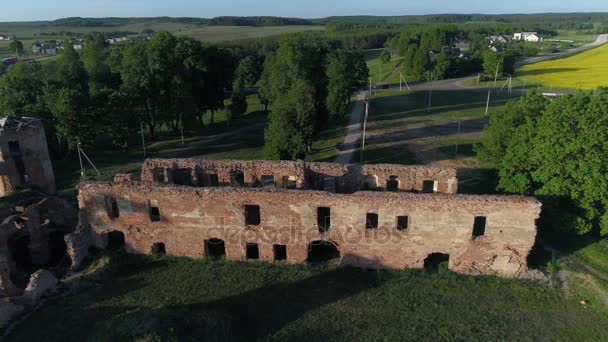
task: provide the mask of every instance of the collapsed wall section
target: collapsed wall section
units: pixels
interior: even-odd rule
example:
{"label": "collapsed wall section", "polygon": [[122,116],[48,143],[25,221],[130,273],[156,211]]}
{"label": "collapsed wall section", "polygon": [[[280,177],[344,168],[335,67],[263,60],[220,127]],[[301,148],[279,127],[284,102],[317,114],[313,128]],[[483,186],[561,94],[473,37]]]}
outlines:
{"label": "collapsed wall section", "polygon": [[359,192],[355,194],[338,194],[316,191],[273,190],[245,188],[198,188],[160,184],[154,186],[144,183],[88,183],[80,185],[79,204],[90,225],[93,243],[102,248],[106,247],[112,234],[121,236],[128,252],[146,254],[157,253],[202,258],[220,251],[227,259],[238,260],[258,259],[272,262],[282,260],[293,263],[303,263],[308,260],[311,242],[326,241],[334,245],[341,255],[341,264],[361,267],[394,269],[423,268],[426,258],[435,253],[449,254],[449,268],[457,273],[498,275],[506,277],[522,277],[528,273],[526,258],[534,244],[536,235],[535,221],[540,213],[541,205],[536,199],[523,197],[475,196],[378,192]]}

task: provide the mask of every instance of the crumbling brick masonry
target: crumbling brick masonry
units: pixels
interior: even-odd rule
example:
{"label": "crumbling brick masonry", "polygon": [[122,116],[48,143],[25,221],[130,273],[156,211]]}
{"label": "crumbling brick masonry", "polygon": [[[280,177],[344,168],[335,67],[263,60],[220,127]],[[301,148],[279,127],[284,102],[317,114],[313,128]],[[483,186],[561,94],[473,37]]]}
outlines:
{"label": "crumbling brick masonry", "polygon": [[271,262],[303,263],[321,255],[339,255],[340,264],[360,267],[393,269],[422,268],[438,254],[449,258],[448,267],[455,272],[474,275],[486,274],[508,277],[528,276],[527,257],[536,239],[536,222],[542,206],[536,199],[517,196],[470,196],[453,194],[458,186],[455,170],[391,165],[342,165],[322,163],[253,161],[147,160],[142,168],[141,181],[134,181],[131,177],[119,176],[115,183],[83,183],[79,190],[79,204],[90,227],[92,244],[102,248],[121,242],[129,253],[164,254],[197,258],[220,256],[235,260],[261,260]]}
{"label": "crumbling brick masonry", "polygon": [[46,193],[51,194],[55,192],[55,183],[53,171],[48,151],[45,133],[41,120],[34,118],[17,118],[9,117],[0,119],[0,197],[5,196],[21,186],[32,186],[40,189]]}

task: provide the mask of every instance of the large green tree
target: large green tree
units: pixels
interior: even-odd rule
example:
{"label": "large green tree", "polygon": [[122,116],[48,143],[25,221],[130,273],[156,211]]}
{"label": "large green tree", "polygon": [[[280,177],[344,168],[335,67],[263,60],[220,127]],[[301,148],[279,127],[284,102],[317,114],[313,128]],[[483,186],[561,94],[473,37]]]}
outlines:
{"label": "large green tree", "polygon": [[369,72],[362,54],[358,52],[351,52],[339,49],[331,53],[328,58],[327,69],[328,88],[327,107],[330,112],[339,117],[342,117],[346,115],[351,96],[356,90],[360,89],[367,83]]}
{"label": "large green tree", "polygon": [[0,78],[0,117],[11,116],[38,116],[42,115],[44,111],[41,107],[41,98],[44,81],[40,76],[41,72],[41,65],[37,63],[19,63],[8,70],[8,74]]}

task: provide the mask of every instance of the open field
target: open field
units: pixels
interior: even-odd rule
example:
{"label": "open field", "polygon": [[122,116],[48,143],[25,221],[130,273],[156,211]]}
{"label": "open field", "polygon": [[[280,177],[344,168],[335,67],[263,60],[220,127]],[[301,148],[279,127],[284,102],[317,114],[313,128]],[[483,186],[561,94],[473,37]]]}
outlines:
{"label": "open field", "polygon": [[522,280],[509,280],[492,277],[465,277],[440,269],[438,273],[422,271],[372,272],[349,268],[336,269],[331,266],[314,267],[216,261],[195,261],[183,258],[131,256],[116,254],[104,262],[111,264],[111,278],[75,296],[53,300],[26,320],[6,341],[147,340],[216,341],[300,340],[339,341],[394,341],[407,339],[414,341],[465,340],[509,341],[606,340],[608,318],[562,296],[559,290],[544,283]]}
{"label": "open field", "polygon": [[592,90],[604,86],[608,86],[608,45],[605,45],[570,57],[533,64],[525,66],[517,70],[516,76],[520,78],[524,78],[528,80],[528,84],[538,84],[552,88]]}
{"label": "open field", "polygon": [[[52,40],[62,41],[71,37],[82,37],[88,33],[95,32],[128,32],[139,33],[147,29],[157,31],[166,30],[177,35],[186,35],[202,41],[211,43],[225,41],[253,38],[258,38],[291,33],[311,31],[325,31],[325,26],[274,26],[260,27],[238,26],[212,26],[164,22],[156,22],[152,20],[148,22],[139,22],[122,26],[94,27],[72,27],[39,25],[18,25],[7,23],[0,23],[0,34],[14,35],[24,43],[26,53],[25,58],[31,58],[31,45],[36,42],[42,42]],[[0,57],[13,56],[14,52],[8,50],[9,41],[0,41]]]}

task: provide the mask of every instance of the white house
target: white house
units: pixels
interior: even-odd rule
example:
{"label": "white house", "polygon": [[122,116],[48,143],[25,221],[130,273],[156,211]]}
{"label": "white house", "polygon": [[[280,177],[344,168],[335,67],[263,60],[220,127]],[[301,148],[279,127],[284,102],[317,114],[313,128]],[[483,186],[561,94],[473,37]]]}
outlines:
{"label": "white house", "polygon": [[545,39],[544,38],[536,32],[522,32],[518,33],[514,33],[513,40],[531,42],[541,42]]}

